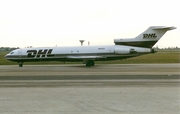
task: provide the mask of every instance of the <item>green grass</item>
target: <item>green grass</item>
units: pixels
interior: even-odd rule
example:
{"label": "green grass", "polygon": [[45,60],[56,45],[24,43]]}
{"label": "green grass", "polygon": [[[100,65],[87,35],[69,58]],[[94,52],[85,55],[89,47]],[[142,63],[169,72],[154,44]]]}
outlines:
{"label": "green grass", "polygon": [[[117,64],[115,63],[120,64],[137,64],[150,63],[148,64],[155,63],[180,63],[180,53],[176,52],[178,53],[174,52],[156,52],[158,53],[144,55],[140,56],[127,59],[122,60],[108,61],[104,63],[109,64]],[[102,64],[104,62],[98,62]]]}
{"label": "green grass", "polygon": [[[144,55],[137,57],[121,60],[109,61],[97,61],[96,64],[140,64],[143,63],[141,64],[149,63],[147,64],[156,63],[180,63],[180,50],[159,50],[157,53]],[[7,61],[9,60],[4,59],[4,55],[10,52],[6,51],[0,51],[0,65],[17,65],[17,63],[15,62]],[[63,64],[62,62],[58,62],[54,61],[56,62],[28,62],[24,64],[30,64],[28,65],[32,64],[35,65],[40,64],[38,65],[43,64]],[[66,62],[66,64],[82,64],[82,62]]]}

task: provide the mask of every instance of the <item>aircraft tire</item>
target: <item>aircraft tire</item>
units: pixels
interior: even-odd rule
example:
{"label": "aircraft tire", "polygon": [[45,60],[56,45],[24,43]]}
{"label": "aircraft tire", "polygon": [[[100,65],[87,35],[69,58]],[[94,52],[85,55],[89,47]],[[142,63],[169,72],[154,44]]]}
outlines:
{"label": "aircraft tire", "polygon": [[94,61],[91,61],[90,64],[90,66],[94,66],[95,62],[94,64]]}
{"label": "aircraft tire", "polygon": [[21,61],[19,64],[19,67],[23,67],[23,63]]}
{"label": "aircraft tire", "polygon": [[86,63],[86,67],[94,66],[95,62],[94,64],[94,61],[90,60],[92,61],[87,61]]}
{"label": "aircraft tire", "polygon": [[88,63],[86,63],[86,67],[90,67],[90,64]]}

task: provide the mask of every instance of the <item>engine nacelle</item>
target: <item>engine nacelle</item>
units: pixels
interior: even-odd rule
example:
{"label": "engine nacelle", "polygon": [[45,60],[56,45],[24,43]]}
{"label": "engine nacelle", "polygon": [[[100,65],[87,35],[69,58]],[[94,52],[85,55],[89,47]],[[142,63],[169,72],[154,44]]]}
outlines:
{"label": "engine nacelle", "polygon": [[137,52],[135,49],[123,48],[115,48],[115,53],[118,54],[133,54]]}

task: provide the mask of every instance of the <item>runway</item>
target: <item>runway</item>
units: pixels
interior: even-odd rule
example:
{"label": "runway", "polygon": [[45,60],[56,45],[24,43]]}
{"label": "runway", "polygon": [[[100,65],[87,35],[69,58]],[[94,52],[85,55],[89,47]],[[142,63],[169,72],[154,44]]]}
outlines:
{"label": "runway", "polygon": [[97,65],[93,67],[86,67],[83,65],[80,64],[76,65],[25,65],[21,68],[16,65],[14,65],[0,66],[0,80],[73,80],[88,80],[109,79],[107,80],[116,79],[167,79],[179,79],[180,71],[180,64],[119,64],[107,65],[101,64],[103,65]]}
{"label": "runway", "polygon": [[15,65],[0,66],[0,113],[5,114],[13,113],[22,114],[26,113],[31,114],[50,114],[48,113],[57,114],[88,114],[92,113],[97,114],[113,114],[111,113],[120,114],[137,114],[141,113],[146,114],[157,114],[161,113],[166,114],[179,114],[180,112],[180,64],[126,64],[120,65],[97,65],[93,67],[86,67],[83,65],[25,65],[21,68]]}

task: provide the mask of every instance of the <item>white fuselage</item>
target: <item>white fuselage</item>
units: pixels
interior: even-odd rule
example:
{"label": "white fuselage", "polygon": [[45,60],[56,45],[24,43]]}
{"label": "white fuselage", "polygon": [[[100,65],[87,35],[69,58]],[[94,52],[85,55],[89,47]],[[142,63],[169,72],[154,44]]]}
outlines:
{"label": "white fuselage", "polygon": [[151,53],[152,50],[149,48],[134,47],[130,46],[113,45],[111,46],[86,46],[68,47],[50,47],[34,48],[30,48],[18,49],[11,52],[4,57],[7,59],[13,61],[21,62],[34,61],[41,61],[45,60],[54,61],[75,61],[94,60],[110,60],[123,59],[140,55],[144,54]]}

